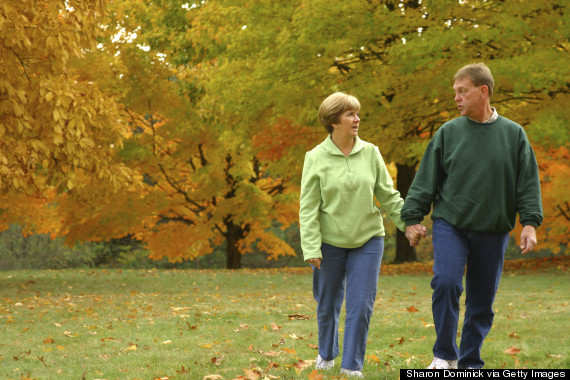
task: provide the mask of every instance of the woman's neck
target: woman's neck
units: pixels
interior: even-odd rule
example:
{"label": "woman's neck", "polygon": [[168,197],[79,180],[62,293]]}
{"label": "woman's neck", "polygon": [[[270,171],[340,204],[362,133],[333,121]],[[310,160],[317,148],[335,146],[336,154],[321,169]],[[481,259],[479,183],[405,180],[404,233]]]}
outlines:
{"label": "woman's neck", "polygon": [[352,136],[349,136],[341,137],[337,135],[333,132],[331,135],[331,138],[333,142],[345,156],[349,156],[354,146],[356,138]]}

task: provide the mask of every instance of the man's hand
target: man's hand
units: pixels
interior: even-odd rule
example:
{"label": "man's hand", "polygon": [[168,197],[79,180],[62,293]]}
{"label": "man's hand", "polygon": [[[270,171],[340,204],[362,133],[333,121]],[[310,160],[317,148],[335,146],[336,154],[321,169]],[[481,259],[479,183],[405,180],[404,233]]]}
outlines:
{"label": "man's hand", "polygon": [[322,259],[320,258],[314,258],[312,259],[308,259],[307,262],[308,263],[316,268],[320,270],[321,264]]}
{"label": "man's hand", "polygon": [[523,255],[527,253],[532,251],[537,243],[536,230],[534,226],[530,225],[523,226],[523,229],[521,235],[520,247]]}
{"label": "man's hand", "polygon": [[426,231],[427,231],[426,227],[420,224],[416,224],[414,225],[406,226],[406,230],[405,234],[406,238],[410,241],[410,246],[414,247],[419,245],[419,242],[421,239],[426,237]]}

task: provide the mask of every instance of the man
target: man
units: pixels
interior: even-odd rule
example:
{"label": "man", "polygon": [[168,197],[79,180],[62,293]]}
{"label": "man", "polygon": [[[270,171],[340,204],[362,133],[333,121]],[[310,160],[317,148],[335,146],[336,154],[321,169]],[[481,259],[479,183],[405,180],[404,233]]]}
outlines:
{"label": "man", "polygon": [[[492,325],[494,314],[492,306],[502,272],[504,255],[507,247],[510,232],[515,226],[517,212],[523,226],[520,245],[523,254],[533,250],[536,243],[536,229],[543,220],[538,169],[532,148],[521,126],[499,115],[490,103],[494,85],[492,74],[486,65],[479,63],[464,66],[454,76],[455,100],[461,116],[444,124],[429,143],[402,209],[401,217],[406,223],[406,233],[413,245],[417,245],[418,235],[425,236],[420,223],[433,205],[433,222],[434,274],[431,284],[433,290],[432,309],[437,338],[433,348],[434,359],[428,368],[481,368],[485,364],[480,355],[483,342]],[[459,314],[459,302],[463,289],[461,280],[466,272],[466,309],[459,350],[456,343]]]}

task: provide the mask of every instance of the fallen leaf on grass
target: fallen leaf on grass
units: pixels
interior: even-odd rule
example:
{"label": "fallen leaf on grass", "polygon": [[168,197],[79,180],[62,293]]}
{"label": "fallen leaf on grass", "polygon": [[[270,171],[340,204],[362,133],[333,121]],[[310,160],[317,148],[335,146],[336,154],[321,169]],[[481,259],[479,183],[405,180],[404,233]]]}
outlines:
{"label": "fallen leaf on grass", "polygon": [[244,369],[244,373],[246,374],[246,378],[250,380],[258,380],[262,376],[260,372],[258,370],[254,370]]}
{"label": "fallen leaf on grass", "polygon": [[211,358],[211,361],[214,365],[219,366],[222,362],[224,358],[224,356],[219,356],[221,357],[215,357]]}
{"label": "fallen leaf on grass", "polygon": [[123,349],[123,351],[133,351],[138,349],[137,345],[135,344],[130,344],[129,347]]}
{"label": "fallen leaf on grass", "polygon": [[298,372],[302,371],[311,366],[315,361],[313,360],[309,360],[305,361],[303,360],[299,360],[298,362],[294,364],[295,370]]}
{"label": "fallen leaf on grass", "polygon": [[162,342],[160,343],[165,345],[168,344],[172,344],[172,341],[171,340],[167,340]]}
{"label": "fallen leaf on grass", "polygon": [[45,344],[52,344],[54,343],[54,339],[50,338],[46,338],[43,342]]}
{"label": "fallen leaf on grass", "polygon": [[509,334],[509,337],[513,338],[520,339],[520,335],[519,337],[518,334],[515,332],[513,332]]}
{"label": "fallen leaf on grass", "polygon": [[299,314],[289,314],[288,316],[289,320],[306,320],[310,319],[310,316]]}
{"label": "fallen leaf on grass", "polygon": [[373,354],[369,355],[366,355],[366,358],[370,361],[378,364],[380,363],[380,359],[377,355]]}
{"label": "fallen leaf on grass", "polygon": [[189,373],[190,372],[189,369],[187,369],[182,365],[181,369],[176,371],[179,374],[185,373]]}
{"label": "fallen leaf on grass", "polygon": [[562,355],[548,354],[547,353],[547,357],[559,359],[563,358],[562,357]]}
{"label": "fallen leaf on grass", "polygon": [[267,368],[265,369],[268,371],[274,368],[278,368],[279,366],[279,364],[271,361],[269,361],[269,364]]}
{"label": "fallen leaf on grass", "polygon": [[308,375],[308,379],[311,380],[324,380],[324,375],[317,372],[319,371],[315,369]]}
{"label": "fallen leaf on grass", "polygon": [[296,334],[290,334],[289,337],[295,340],[303,340],[304,338],[296,336]]}
{"label": "fallen leaf on grass", "polygon": [[232,330],[235,332],[239,332],[245,330],[246,330],[250,327],[246,324],[240,324],[240,327],[238,329]]}
{"label": "fallen leaf on grass", "polygon": [[413,306],[411,306],[405,309],[407,310],[407,311],[411,313],[418,312],[419,310],[412,305]]}
{"label": "fallen leaf on grass", "polygon": [[213,375],[208,375],[204,376],[202,380],[219,380],[223,379],[223,377],[219,375],[215,374]]}
{"label": "fallen leaf on grass", "polygon": [[521,350],[513,346],[508,349],[504,351],[506,353],[510,355],[513,355],[519,353]]}
{"label": "fallen leaf on grass", "polygon": [[271,327],[273,331],[277,331],[281,329],[282,327],[277,325],[276,323],[272,322]]}
{"label": "fallen leaf on grass", "polygon": [[278,343],[274,343],[273,342],[272,347],[279,347],[279,346],[284,344],[285,343],[285,339],[283,337]]}
{"label": "fallen leaf on grass", "polygon": [[197,325],[190,325],[190,323],[186,321],[185,321],[190,331],[191,330],[195,330],[197,329]]}

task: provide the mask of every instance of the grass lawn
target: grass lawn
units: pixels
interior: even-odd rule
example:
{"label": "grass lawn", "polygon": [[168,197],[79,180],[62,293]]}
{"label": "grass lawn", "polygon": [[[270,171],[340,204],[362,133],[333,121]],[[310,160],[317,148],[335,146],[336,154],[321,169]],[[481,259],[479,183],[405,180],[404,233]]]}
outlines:
{"label": "grass lawn", "polygon": [[[339,379],[340,356],[332,372],[318,373],[312,369],[317,352],[315,303],[312,297],[312,279],[309,270],[296,268],[275,270],[224,270],[174,271],[140,270],[28,271],[0,272],[0,378],[9,379],[273,379]],[[495,324],[483,347],[483,355],[487,368],[570,368],[568,341],[570,326],[567,314],[570,283],[565,266],[541,271],[520,270],[504,273],[495,304]],[[364,374],[371,379],[398,379],[400,368],[425,368],[432,359],[431,350],[435,337],[431,313],[430,274],[411,274],[402,267],[386,265],[382,274],[370,332]]]}

